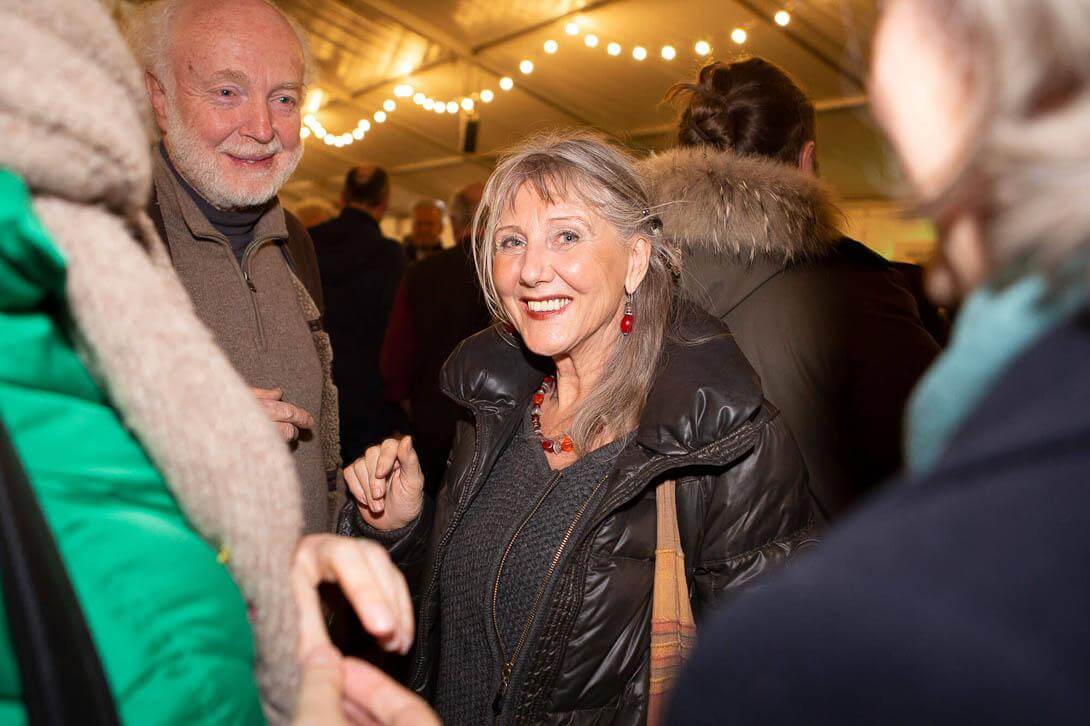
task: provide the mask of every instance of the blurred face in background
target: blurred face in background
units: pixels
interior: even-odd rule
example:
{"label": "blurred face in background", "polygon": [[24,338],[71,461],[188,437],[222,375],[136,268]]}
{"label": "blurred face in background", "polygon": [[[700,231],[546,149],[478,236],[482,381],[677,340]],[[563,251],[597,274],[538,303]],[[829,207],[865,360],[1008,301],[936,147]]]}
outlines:
{"label": "blurred face in background", "polygon": [[[882,16],[875,39],[870,94],[873,111],[901,159],[902,166],[918,197],[929,201],[945,189],[956,172],[961,155],[968,144],[971,124],[967,101],[973,89],[967,73],[958,71],[960,64],[952,57],[940,23],[925,14],[924,4],[913,0],[890,0]],[[929,292],[942,302],[949,302],[979,284],[985,275],[984,257],[975,222],[968,214],[960,214],[940,221],[942,228],[941,264],[929,280]]]}
{"label": "blurred face in background", "polygon": [[410,236],[413,242],[414,246],[427,248],[439,245],[442,231],[442,211],[436,206],[427,205],[414,208],[412,216],[412,226]]}
{"label": "blurred face in background", "polygon": [[220,210],[261,205],[273,197],[294,171],[304,150],[299,136],[305,65],[302,47],[290,25],[277,11],[259,0],[195,0],[181,7],[174,19],[166,62],[168,79],[149,77],[149,90],[168,155],[180,174],[206,199]]}

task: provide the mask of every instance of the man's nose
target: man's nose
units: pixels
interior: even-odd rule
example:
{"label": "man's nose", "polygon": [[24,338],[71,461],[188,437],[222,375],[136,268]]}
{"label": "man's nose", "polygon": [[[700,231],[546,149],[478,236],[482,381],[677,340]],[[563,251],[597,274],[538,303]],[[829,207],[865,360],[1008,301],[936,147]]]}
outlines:
{"label": "man's nose", "polygon": [[264,144],[270,143],[273,139],[275,134],[271,121],[271,113],[268,105],[263,98],[253,98],[246,107],[246,115],[243,126],[240,130],[243,135],[253,139],[258,142]]}

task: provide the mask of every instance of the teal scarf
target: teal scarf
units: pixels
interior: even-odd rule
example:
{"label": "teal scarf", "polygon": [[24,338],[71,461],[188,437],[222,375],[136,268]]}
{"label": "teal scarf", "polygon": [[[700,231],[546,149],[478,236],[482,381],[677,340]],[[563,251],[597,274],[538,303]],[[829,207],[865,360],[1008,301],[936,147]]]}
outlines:
{"label": "teal scarf", "polygon": [[948,348],[922,378],[908,403],[906,429],[906,464],[909,471],[918,474],[930,471],[965,421],[1017,356],[1028,349],[1045,334],[1066,320],[1086,302],[1085,287],[1073,285],[1063,293],[1049,296],[1047,281],[1036,274],[1000,290],[985,287],[972,294],[961,310]]}

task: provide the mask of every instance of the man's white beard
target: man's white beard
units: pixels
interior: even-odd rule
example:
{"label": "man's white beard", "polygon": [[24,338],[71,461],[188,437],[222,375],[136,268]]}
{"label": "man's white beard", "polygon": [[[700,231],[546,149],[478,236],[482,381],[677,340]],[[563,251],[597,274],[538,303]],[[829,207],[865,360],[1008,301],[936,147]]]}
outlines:
{"label": "man's white beard", "polygon": [[[206,151],[200,138],[183,123],[172,104],[168,104],[166,123],[166,135],[169,141],[171,162],[184,178],[201,196],[218,209],[228,210],[262,205],[274,197],[283,185],[294,172],[301,159],[304,147],[301,142],[293,151],[284,153],[282,144],[277,137],[267,144],[224,141],[211,153]],[[279,170],[275,167],[268,172],[266,182],[255,190],[231,189],[221,174],[217,162],[216,154],[227,153],[244,157],[272,154],[276,154]]]}

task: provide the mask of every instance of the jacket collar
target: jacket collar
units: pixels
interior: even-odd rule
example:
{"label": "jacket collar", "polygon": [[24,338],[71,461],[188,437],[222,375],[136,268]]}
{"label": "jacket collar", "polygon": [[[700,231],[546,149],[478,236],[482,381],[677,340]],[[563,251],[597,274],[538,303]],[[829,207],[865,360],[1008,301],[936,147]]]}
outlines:
{"label": "jacket collar", "polygon": [[346,206],[341,211],[340,218],[345,221],[356,224],[362,224],[375,229],[380,229],[380,224],[378,220],[367,211],[351,206]]}
{"label": "jacket collar", "polygon": [[[764,401],[758,378],[724,325],[696,308],[683,303],[672,333],[665,340],[659,362],[659,371],[649,393],[633,442],[659,455],[684,456],[726,437],[754,415]],[[505,418],[520,413],[551,367],[551,363],[506,340],[497,324],[462,342],[447,361],[441,376],[443,392],[468,408]]]}
{"label": "jacket collar", "polygon": [[[168,163],[165,150],[159,144],[153,153],[153,175],[157,201],[161,205],[170,205],[188,229],[191,236],[197,239],[212,239],[227,242],[226,237],[215,228],[182,185],[181,180]],[[284,212],[278,199],[274,199],[255,226],[253,239],[286,239],[288,235]]]}
{"label": "jacket collar", "polygon": [[830,193],[823,183],[784,164],[762,158],[744,157],[707,147],[678,147],[652,156],[640,162],[640,171],[647,185],[652,204],[662,221],[665,234],[685,251],[705,250],[749,263],[761,260],[784,264],[800,259],[819,257],[829,253],[841,238],[842,215],[832,202]]}

